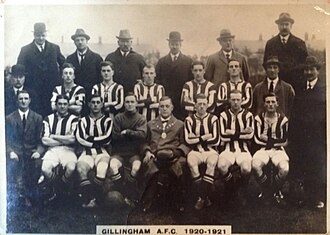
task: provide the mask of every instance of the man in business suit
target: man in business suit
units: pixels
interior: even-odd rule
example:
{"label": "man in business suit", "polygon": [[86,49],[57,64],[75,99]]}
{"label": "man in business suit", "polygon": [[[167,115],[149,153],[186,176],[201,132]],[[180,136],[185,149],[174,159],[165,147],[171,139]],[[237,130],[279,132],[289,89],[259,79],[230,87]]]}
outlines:
{"label": "man in business suit", "polygon": [[25,66],[20,64],[15,64],[17,65],[12,66],[12,69],[10,79],[10,86],[5,87],[5,115],[8,115],[16,110],[17,110],[17,94],[19,91],[26,90],[29,92],[31,100],[31,106],[33,110],[37,110],[39,106],[39,101],[36,97],[35,92],[32,91],[25,87],[25,78],[26,74],[25,70]]}
{"label": "man in business suit", "polygon": [[71,36],[72,41],[73,40],[77,50],[72,54],[67,57],[66,62],[70,63],[74,66],[75,70],[75,83],[85,88],[86,100],[89,100],[94,85],[102,82],[100,75],[100,64],[103,60],[101,56],[93,51],[88,47],[88,42],[90,37],[83,29],[77,28],[75,34]]}
{"label": "man in business suit", "polygon": [[119,36],[116,36],[118,40],[118,44],[119,46],[116,51],[113,52],[108,55],[105,60],[112,62],[115,68],[114,81],[122,85],[123,85],[125,93],[129,92],[133,92],[134,86],[137,82],[141,82],[142,74],[143,69],[146,64],[144,60],[143,56],[132,50],[132,38],[130,34],[129,30],[125,29],[120,31]]}
{"label": "man in business suit", "polygon": [[43,116],[45,116],[52,112],[49,103],[52,93],[52,91],[55,86],[60,84],[60,68],[65,60],[64,56],[61,53],[59,46],[46,40],[46,25],[43,23],[34,23],[34,38],[33,42],[23,47],[22,48],[18,57],[17,64],[24,64],[27,71],[26,82],[26,86],[29,87],[35,91],[40,101],[40,109],[35,110]]}
{"label": "man in business suit", "polygon": [[264,57],[264,63],[268,58],[270,56],[277,56],[282,65],[281,70],[279,74],[279,78],[291,84],[295,90],[299,84],[299,78],[303,75],[303,71],[300,68],[301,64],[302,66],[308,54],[305,42],[301,39],[295,36],[291,32],[292,26],[294,22],[289,13],[281,13],[279,17],[275,22],[278,26],[279,34],[267,41],[265,48]]}
{"label": "man in business suit", "polygon": [[169,54],[159,59],[159,60],[156,66],[156,83],[163,85],[165,89],[165,94],[171,98],[173,103],[174,108],[173,113],[176,117],[183,121],[186,116],[186,112],[181,108],[181,94],[184,84],[189,81],[193,80],[193,76],[191,72],[192,59],[181,52],[181,48],[183,39],[181,39],[181,33],[174,31],[170,32],[168,40],[170,50]]}
{"label": "man in business suit", "polygon": [[7,171],[8,193],[18,193],[16,196],[24,198],[26,206],[31,206],[31,200],[36,198],[36,187],[38,178],[40,174],[40,166],[41,162],[39,160],[44,151],[43,147],[41,146],[42,122],[42,118],[40,115],[29,109],[29,106],[31,101],[28,91],[22,90],[17,94],[18,109],[6,117],[6,142],[7,164]]}
{"label": "man in business suit", "polygon": [[321,209],[325,207],[326,198],[326,110],[326,82],[325,77],[319,77],[319,71],[322,65],[315,56],[308,56],[304,65],[304,86],[302,87],[295,100],[292,121],[290,128],[292,144],[294,151],[294,157],[291,164],[294,172],[294,176],[304,180],[304,187],[306,195],[306,204],[312,208]]}
{"label": "man in business suit", "polygon": [[236,35],[232,35],[229,29],[223,29],[220,31],[220,35],[217,39],[221,46],[221,50],[209,56],[206,64],[205,75],[206,79],[212,82],[217,86],[221,85],[220,84],[229,80],[229,76],[227,72],[229,59],[236,60],[240,63],[242,72],[242,79],[249,82],[249,75],[250,77],[247,61],[244,55],[241,54],[233,49],[233,42]]}
{"label": "man in business suit", "polygon": [[251,110],[254,115],[260,114],[264,109],[264,96],[269,93],[275,93],[278,98],[278,103],[279,107],[278,111],[284,113],[289,120],[291,114],[294,100],[295,94],[293,87],[289,84],[281,80],[278,76],[281,68],[281,64],[277,56],[270,56],[263,65],[266,71],[267,77],[261,82],[256,85],[253,92],[253,101]]}

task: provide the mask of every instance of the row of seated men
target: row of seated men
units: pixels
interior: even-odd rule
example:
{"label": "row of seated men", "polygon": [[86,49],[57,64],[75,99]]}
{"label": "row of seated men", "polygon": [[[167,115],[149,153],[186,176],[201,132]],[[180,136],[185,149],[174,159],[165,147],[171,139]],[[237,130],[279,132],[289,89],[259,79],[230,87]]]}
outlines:
{"label": "row of seated men", "polygon": [[[263,166],[267,164],[270,158],[275,166],[279,169],[276,177],[276,192],[280,194],[280,189],[289,169],[289,159],[284,150],[288,136],[288,116],[294,94],[291,86],[278,80],[277,76],[280,64],[276,57],[272,57],[264,64],[270,81],[268,89],[262,93],[261,84],[256,85],[252,101],[252,87],[240,78],[240,65],[238,61],[230,61],[228,65],[229,81],[220,85],[219,92],[203,78],[204,66],[200,61],[192,64],[193,81],[186,83],[182,92],[182,102],[188,114],[184,124],[172,116],[173,105],[169,97],[163,96],[164,90],[160,85],[154,84],[155,72],[153,66],[146,66],[143,71],[144,82],[136,85],[134,89],[135,93],[124,95],[120,86],[112,81],[113,70],[111,62],[101,62],[101,72],[104,82],[93,87],[93,94],[88,102],[89,115],[79,118],[84,102],[84,89],[74,84],[74,68],[68,63],[63,68],[63,86],[54,89],[51,105],[55,113],[44,118],[43,125],[32,126],[31,133],[28,132],[28,115],[31,98],[29,92],[19,91],[17,97],[19,110],[12,113],[6,118],[7,136],[7,151],[11,160],[22,162],[19,166],[24,174],[18,181],[30,181],[31,159],[23,160],[27,156],[37,160],[46,151],[42,159],[40,183],[49,184],[54,181],[59,181],[57,164],[63,166],[64,172],[59,182],[66,184],[76,168],[79,176],[80,194],[83,200],[83,207],[91,207],[95,205],[97,195],[102,195],[101,188],[105,180],[108,169],[114,186],[119,185],[121,190],[134,186],[137,174],[141,167],[141,161],[147,165],[146,175],[150,174],[157,165],[153,159],[170,160],[172,172],[179,178],[182,173],[179,157],[187,156],[187,161],[198,196],[194,207],[199,210],[211,204],[209,195],[214,179],[214,172],[217,167],[228,188],[232,188],[232,177],[229,168],[236,163],[240,168],[244,185],[248,184],[251,167],[256,173],[256,179],[261,185],[267,198],[275,192],[268,188],[267,176],[263,172]],[[253,161],[248,147],[253,135],[257,144],[263,147],[255,153]],[[16,65],[12,70],[14,80],[24,76],[24,66]],[[124,186],[122,186],[123,177],[120,171],[123,165],[131,169]],[[82,146],[83,150],[78,159],[73,147],[76,141]],[[258,114],[255,118],[248,110],[254,102]],[[277,96],[273,93],[282,84],[283,96]],[[206,172],[201,174],[198,167],[202,163],[206,163]],[[36,185],[36,179],[23,185],[32,188]],[[124,102],[124,112],[120,113],[121,105],[113,100]],[[174,136],[166,132],[173,127],[176,131]],[[220,115],[210,113],[220,106]],[[96,174],[91,177],[88,173],[95,168]],[[146,136],[151,141],[149,147],[145,143]],[[36,114],[35,121],[40,123],[41,117]],[[37,141],[42,131],[42,145]],[[135,108],[142,108],[140,115]],[[22,139],[23,143],[14,140]],[[112,137],[111,150],[109,145]],[[159,109],[160,116],[156,118]],[[217,106],[215,100],[219,101]],[[32,195],[27,195],[27,199]]]}

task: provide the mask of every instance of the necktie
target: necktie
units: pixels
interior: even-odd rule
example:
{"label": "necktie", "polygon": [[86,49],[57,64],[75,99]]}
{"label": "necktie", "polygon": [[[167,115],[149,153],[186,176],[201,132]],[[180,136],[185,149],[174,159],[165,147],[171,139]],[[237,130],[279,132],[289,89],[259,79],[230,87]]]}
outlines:
{"label": "necktie", "polygon": [[312,85],[309,81],[308,84],[307,90],[312,90]]}
{"label": "necktie", "polygon": [[178,59],[177,58],[176,54],[173,58],[173,62],[174,62]]}
{"label": "necktie", "polygon": [[44,51],[44,50],[43,46],[40,46],[40,52],[43,53]]}
{"label": "necktie", "polygon": [[274,84],[272,80],[269,87],[269,92],[273,92],[274,90]]}
{"label": "necktie", "polygon": [[80,66],[83,62],[85,54],[80,54],[79,52],[80,59],[81,57],[80,62]]}
{"label": "necktie", "polygon": [[282,38],[282,44],[285,45],[286,43],[286,39],[284,38]]}
{"label": "necktie", "polygon": [[226,58],[229,63],[230,58],[230,54],[226,54]]}
{"label": "necktie", "polygon": [[23,126],[23,130],[25,130],[26,124],[26,117],[24,113],[23,115],[22,122]]}

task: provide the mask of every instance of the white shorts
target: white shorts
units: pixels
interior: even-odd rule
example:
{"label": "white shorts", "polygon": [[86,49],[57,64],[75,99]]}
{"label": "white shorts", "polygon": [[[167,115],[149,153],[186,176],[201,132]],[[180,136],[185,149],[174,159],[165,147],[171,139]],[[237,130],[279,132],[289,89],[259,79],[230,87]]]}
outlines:
{"label": "white shorts", "polygon": [[236,162],[238,166],[240,166],[244,160],[244,162],[246,161],[250,162],[252,161],[252,157],[250,153],[251,152],[233,152],[226,150],[220,153],[219,160],[223,158],[227,160],[232,164],[230,165],[234,165],[235,163]]}
{"label": "white shorts", "polygon": [[55,147],[50,147],[45,154],[43,158],[43,161],[51,162],[53,166],[54,167],[55,167],[60,164],[64,167],[68,164],[66,163],[72,162],[76,163],[77,162],[77,158],[74,151],[74,148],[67,146],[53,146]]}
{"label": "white shorts", "polygon": [[253,159],[257,159],[264,163],[265,165],[268,164],[269,160],[271,160],[274,165],[277,166],[278,166],[279,162],[284,161],[289,161],[289,158],[284,149],[277,149],[273,148],[269,150],[265,150],[265,148],[262,148],[254,154]]}
{"label": "white shorts", "polygon": [[109,163],[110,159],[110,156],[104,148],[102,148],[102,153],[98,154],[96,153],[95,149],[92,149],[92,155],[86,155],[86,151],[84,150],[80,156],[78,160],[78,162],[83,162],[87,163],[92,169],[95,165],[96,167],[102,158],[103,163],[104,162],[105,162]]}
{"label": "white shorts", "polygon": [[206,151],[202,152],[196,151],[192,150],[194,151],[190,151],[187,156],[187,161],[189,165],[190,158],[191,160],[192,158],[197,160],[197,164],[199,165],[203,163],[208,163],[206,162],[210,161],[211,157],[214,157],[212,160],[216,158],[215,162],[216,161],[217,162],[219,154],[214,150]]}

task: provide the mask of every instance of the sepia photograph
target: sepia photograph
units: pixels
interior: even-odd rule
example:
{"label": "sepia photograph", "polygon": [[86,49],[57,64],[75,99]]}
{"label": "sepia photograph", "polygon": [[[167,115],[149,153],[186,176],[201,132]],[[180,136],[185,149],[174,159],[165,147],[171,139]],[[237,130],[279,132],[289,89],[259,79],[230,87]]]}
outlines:
{"label": "sepia photograph", "polygon": [[3,98],[1,113],[2,132],[0,137],[3,148],[0,163],[0,234],[262,234],[329,234],[328,197],[329,162],[327,155],[327,46],[329,42],[330,4],[326,1],[231,1],[182,0],[178,1],[66,1],[31,1],[7,0],[0,3],[1,17],[2,55],[0,60],[4,73],[0,92]]}

